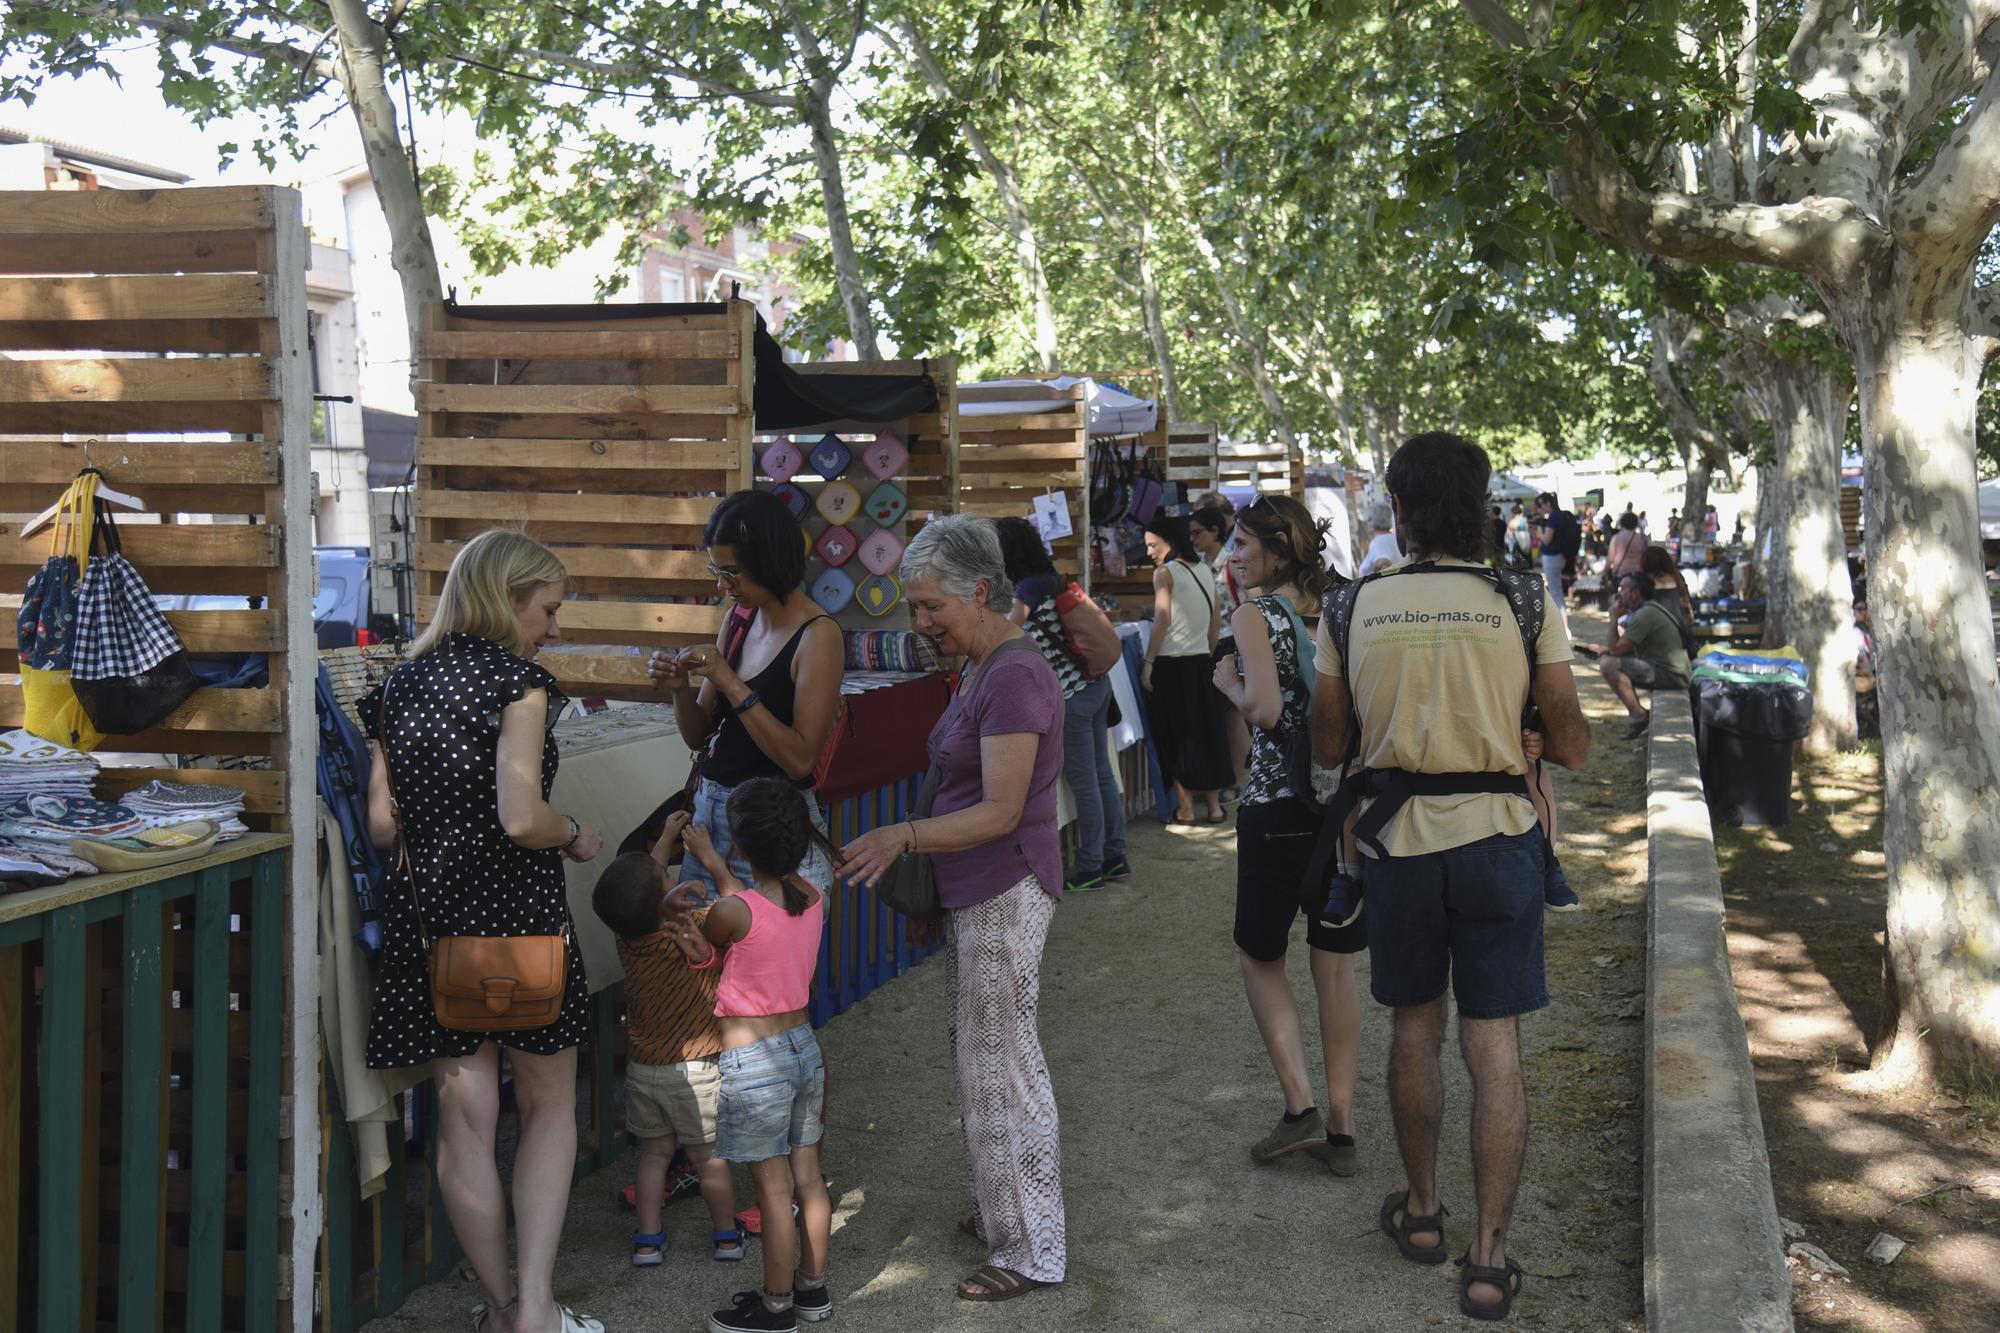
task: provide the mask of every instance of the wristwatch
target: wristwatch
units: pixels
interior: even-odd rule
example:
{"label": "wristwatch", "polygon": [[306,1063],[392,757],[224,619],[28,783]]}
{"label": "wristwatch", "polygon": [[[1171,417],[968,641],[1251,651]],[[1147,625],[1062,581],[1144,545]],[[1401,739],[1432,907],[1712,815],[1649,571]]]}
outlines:
{"label": "wristwatch", "polygon": [[754,689],[749,691],[741,702],[734,706],[733,710],[734,714],[741,716],[759,705],[761,701],[759,693]]}

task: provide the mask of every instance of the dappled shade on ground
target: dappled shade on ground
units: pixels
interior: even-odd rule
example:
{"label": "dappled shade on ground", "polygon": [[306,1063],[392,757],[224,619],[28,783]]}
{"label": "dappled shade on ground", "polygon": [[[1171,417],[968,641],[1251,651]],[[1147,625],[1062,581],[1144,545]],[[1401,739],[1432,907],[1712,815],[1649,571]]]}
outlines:
{"label": "dappled shade on ground", "polygon": [[[2000,1327],[2000,1073],[1948,1070],[1949,1088],[1913,1092],[1873,1091],[1863,1077],[1879,1015],[1885,878],[1880,826],[1882,782],[1879,748],[1796,762],[1794,821],[1775,829],[1716,829],[1729,917],[1732,966],[1754,1058],[1779,1212],[1805,1229],[1805,1238],[1849,1270],[1849,1277],[1824,1274],[1794,1260],[1795,1312],[1801,1328],[1896,1333]],[[1886,1268],[1863,1257],[1878,1231],[1910,1243]]]}

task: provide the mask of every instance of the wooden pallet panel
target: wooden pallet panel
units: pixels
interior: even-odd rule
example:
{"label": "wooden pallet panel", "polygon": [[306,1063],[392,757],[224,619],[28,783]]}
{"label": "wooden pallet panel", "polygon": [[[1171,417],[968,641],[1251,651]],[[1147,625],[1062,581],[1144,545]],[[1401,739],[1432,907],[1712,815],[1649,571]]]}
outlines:
{"label": "wooden pallet panel", "polygon": [[1088,411],[1081,385],[1061,392],[1042,385],[1000,386],[974,384],[960,388],[961,409],[964,404],[1046,403],[1052,396],[1066,394],[1070,400],[1066,410],[960,415],[957,481],[957,510],[992,518],[1029,516],[1034,498],[1049,490],[1068,494],[1075,536],[1054,543],[1053,559],[1059,571],[1076,578],[1087,578],[1084,538],[1088,531]]}
{"label": "wooden pallet panel", "polygon": [[[14,606],[27,579],[46,559],[51,533],[21,536],[21,516],[46,508],[87,464],[152,511],[143,517],[114,508],[124,551],[156,595],[223,593],[259,598],[254,608],[168,612],[168,619],[192,653],[266,653],[270,684],[256,689],[198,691],[158,726],[140,735],[108,738],[98,752],[167,755],[147,767],[104,769],[97,792],[113,798],[157,778],[243,789],[252,828],[284,833],[312,816],[310,369],[306,343],[307,243],[297,193],[268,187],[0,193],[0,350],[0,473],[0,581]],[[271,1025],[261,1091],[213,1098],[214,1124],[196,1133],[225,1145],[278,1142],[253,1195],[228,1182],[206,1205],[242,1222],[172,1258],[204,1201],[175,1186],[158,1192],[162,1226],[151,1224],[152,1206],[132,1210],[116,1230],[161,1257],[155,1315],[180,1305],[167,1291],[198,1289],[215,1327],[240,1327],[247,1298],[251,1327],[289,1326],[289,1300],[311,1292],[311,1236],[295,1236],[291,1203],[269,1185],[314,1162],[317,1057],[309,1048],[317,1015],[313,853],[309,841],[288,857],[288,879],[259,889],[302,913],[269,926],[279,947],[262,965],[256,1021]],[[0,654],[0,728],[21,721],[17,653]],[[176,767],[176,757],[237,755],[267,766],[253,771]],[[108,1248],[84,1263],[107,1287],[121,1266]],[[225,959],[240,951],[227,923],[242,907],[225,905],[218,940]],[[249,974],[228,986],[248,1006]],[[102,1180],[116,1198],[126,1182],[110,1170]],[[163,1117],[161,1135],[180,1132]]]}

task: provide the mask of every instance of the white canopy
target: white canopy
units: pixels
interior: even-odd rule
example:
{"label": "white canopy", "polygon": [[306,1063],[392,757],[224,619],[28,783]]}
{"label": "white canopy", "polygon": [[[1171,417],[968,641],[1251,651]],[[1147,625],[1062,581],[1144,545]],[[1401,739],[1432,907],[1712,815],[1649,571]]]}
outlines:
{"label": "white canopy", "polygon": [[[1079,384],[1084,385],[1089,412],[1089,435],[1096,436],[1138,435],[1154,430],[1159,411],[1155,400],[1141,398],[1111,383],[1083,377],[1065,376],[1045,380],[1017,379],[982,381],[981,385],[1014,388],[1030,388],[1042,385],[1064,392]],[[1052,396],[1047,401],[1015,399],[989,402],[961,401],[957,407],[961,417],[1054,411],[1063,408],[1069,400]]]}
{"label": "white canopy", "polygon": [[2000,478],[1980,483],[1978,488],[1979,510],[1979,520],[1982,540],[2000,540]]}
{"label": "white canopy", "polygon": [[1499,501],[1531,500],[1541,492],[1507,472],[1495,472],[1490,480],[1488,492],[1489,499]]}

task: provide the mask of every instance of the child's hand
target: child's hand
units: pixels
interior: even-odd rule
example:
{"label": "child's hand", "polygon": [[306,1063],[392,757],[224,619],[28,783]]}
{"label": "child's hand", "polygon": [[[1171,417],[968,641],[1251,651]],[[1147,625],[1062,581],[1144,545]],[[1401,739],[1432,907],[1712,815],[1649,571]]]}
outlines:
{"label": "child's hand", "polygon": [[698,882],[689,881],[678,885],[668,891],[662,899],[662,920],[665,925],[670,926],[679,921],[689,919],[702,904],[705,895],[703,886]]}
{"label": "child's hand", "polygon": [[1540,732],[1527,729],[1523,729],[1521,733],[1522,744],[1525,756],[1530,761],[1538,760],[1543,755],[1544,737]]}
{"label": "child's hand", "polygon": [[664,823],[662,833],[653,846],[651,854],[656,864],[664,868],[673,858],[675,851],[679,849],[683,835],[691,821],[692,815],[686,808],[670,814]]}
{"label": "child's hand", "polygon": [[678,917],[665,928],[676,945],[691,964],[704,964],[715,954],[715,948],[694,924],[693,916]]}

